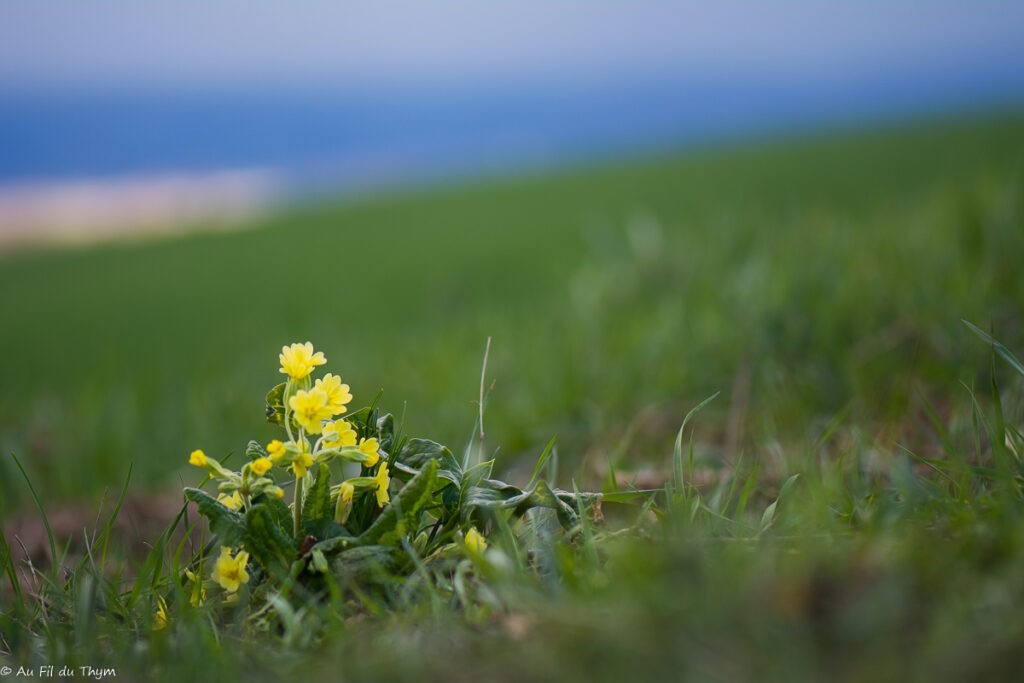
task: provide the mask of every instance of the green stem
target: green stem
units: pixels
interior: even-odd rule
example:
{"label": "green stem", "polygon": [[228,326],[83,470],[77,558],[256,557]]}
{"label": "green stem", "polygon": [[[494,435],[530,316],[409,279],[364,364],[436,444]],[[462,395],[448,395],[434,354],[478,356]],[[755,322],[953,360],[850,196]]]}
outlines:
{"label": "green stem", "polygon": [[294,525],[294,537],[298,540],[301,527],[304,477],[296,477],[294,497],[294,509],[293,513]]}
{"label": "green stem", "polygon": [[289,378],[286,383],[285,391],[283,395],[284,419],[284,425],[289,441],[295,442],[290,426],[290,404],[289,399],[291,394],[292,384],[292,380]]}

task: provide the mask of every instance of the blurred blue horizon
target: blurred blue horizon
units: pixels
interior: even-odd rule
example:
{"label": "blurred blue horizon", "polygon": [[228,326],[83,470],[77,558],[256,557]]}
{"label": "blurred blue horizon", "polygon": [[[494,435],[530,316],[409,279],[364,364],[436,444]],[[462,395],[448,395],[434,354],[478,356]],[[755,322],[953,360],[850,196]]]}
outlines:
{"label": "blurred blue horizon", "polygon": [[755,10],[733,3],[717,6],[643,2],[627,6],[563,3],[552,9],[534,2],[513,9],[444,2],[427,8],[413,4],[323,3],[187,6],[183,10],[105,2],[81,8],[8,1],[0,11],[0,147],[0,190],[53,183],[241,171],[257,173],[286,195],[323,192],[349,193],[440,179],[543,168],[594,159],[651,154],[700,145],[915,117],[1024,106],[1024,8],[1006,2],[984,2],[967,8],[943,1],[915,6],[789,2]]}

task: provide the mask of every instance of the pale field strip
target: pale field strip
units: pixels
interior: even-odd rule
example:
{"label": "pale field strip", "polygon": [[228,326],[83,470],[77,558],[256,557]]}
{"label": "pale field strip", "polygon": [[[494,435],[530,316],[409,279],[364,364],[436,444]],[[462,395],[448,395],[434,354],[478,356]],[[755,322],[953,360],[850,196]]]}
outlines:
{"label": "pale field strip", "polygon": [[273,170],[256,168],[197,173],[173,173],[98,179],[17,183],[0,186],[0,251],[22,246],[52,244],[61,245],[87,244],[112,239],[136,239],[177,234],[198,230],[228,230],[240,228],[247,219],[281,198],[282,180]]}

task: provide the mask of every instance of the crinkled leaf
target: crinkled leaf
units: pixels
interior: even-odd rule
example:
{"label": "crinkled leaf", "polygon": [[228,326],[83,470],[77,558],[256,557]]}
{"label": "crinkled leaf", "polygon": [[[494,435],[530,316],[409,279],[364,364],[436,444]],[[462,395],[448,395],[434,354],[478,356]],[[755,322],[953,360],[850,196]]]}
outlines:
{"label": "crinkled leaf", "polygon": [[330,502],[330,471],[326,463],[320,462],[314,483],[309,489],[304,500],[302,514],[302,526],[306,533],[313,533],[312,527],[332,517],[333,513]]}
{"label": "crinkled leaf", "polygon": [[395,469],[410,474],[415,474],[423,468],[427,462],[432,460],[437,462],[437,476],[459,486],[462,479],[463,471],[459,462],[448,448],[431,440],[416,438],[408,440],[402,448],[397,457],[395,464]]}
{"label": "crinkled leaf", "polygon": [[261,494],[253,499],[253,504],[264,506],[269,511],[279,527],[287,534],[291,533],[293,522],[292,512],[290,507],[285,503],[283,499],[263,494]]}
{"label": "crinkled leaf", "polygon": [[[484,478],[475,486],[469,488],[463,496],[461,510],[464,519],[468,519],[477,510],[490,511],[500,509],[512,509],[517,516],[522,516],[529,508],[542,507],[554,509],[560,522],[566,528],[575,525],[578,517],[573,504],[578,498],[572,493],[552,490],[544,480],[540,481],[531,489],[525,491],[504,482]],[[585,505],[588,501],[579,499]]]}
{"label": "crinkled leaf", "polygon": [[437,477],[438,467],[437,460],[431,459],[396,495],[368,529],[359,536],[358,541],[360,545],[392,545],[398,543],[402,535],[413,530],[423,507],[431,498]]}
{"label": "crinkled leaf", "polygon": [[252,556],[267,572],[279,577],[287,576],[290,566],[296,555],[296,549],[293,540],[280,526],[274,512],[264,505],[254,505],[245,515],[246,532],[245,537],[245,546]]}
{"label": "crinkled leaf", "polygon": [[211,531],[217,536],[223,545],[236,546],[242,541],[245,531],[245,523],[241,514],[228,508],[207,493],[197,488],[184,488],[185,498],[196,504],[200,514],[208,519]]}
{"label": "crinkled leaf", "polygon": [[245,452],[246,457],[251,461],[263,457],[269,457],[263,446],[254,440],[250,440],[247,445]]}
{"label": "crinkled leaf", "polygon": [[286,383],[282,382],[270,390],[266,395],[266,416],[268,421],[283,427],[285,414],[284,395],[286,387]]}

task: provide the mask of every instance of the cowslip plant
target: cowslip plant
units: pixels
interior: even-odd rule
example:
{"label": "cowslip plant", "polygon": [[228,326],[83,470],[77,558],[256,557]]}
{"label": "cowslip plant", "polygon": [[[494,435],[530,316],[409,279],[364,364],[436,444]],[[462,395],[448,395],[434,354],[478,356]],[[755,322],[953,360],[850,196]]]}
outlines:
{"label": "cowslip plant", "polygon": [[[196,449],[187,461],[208,473],[204,484],[215,484],[216,493],[186,487],[185,496],[208,521],[213,538],[179,576],[190,605],[214,608],[247,600],[259,615],[261,604],[280,607],[283,596],[299,595],[313,602],[346,593],[364,596],[388,584],[432,568],[454,576],[453,562],[484,567],[493,552],[486,536],[496,525],[505,531],[531,508],[548,508],[563,530],[577,529],[581,515],[600,495],[556,490],[537,477],[526,490],[491,478],[493,460],[470,467],[458,461],[448,448],[432,440],[399,436],[392,414],[382,414],[376,403],[351,412],[352,392],[339,376],[329,373],[314,379],[313,372],[328,361],[310,342],[282,347],[279,369],[287,378],[266,394],[266,418],[281,428],[281,436],[264,445],[250,440],[238,471]],[[171,616],[163,604],[157,621],[166,626]]]}

